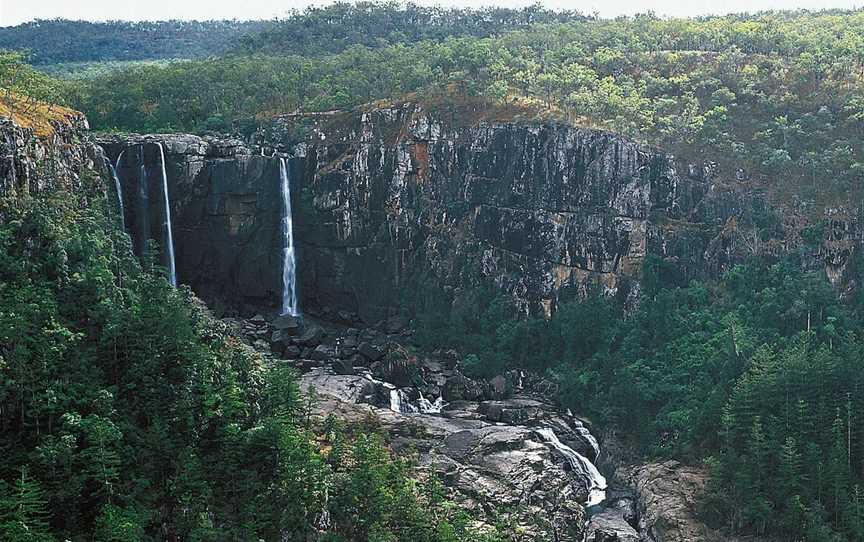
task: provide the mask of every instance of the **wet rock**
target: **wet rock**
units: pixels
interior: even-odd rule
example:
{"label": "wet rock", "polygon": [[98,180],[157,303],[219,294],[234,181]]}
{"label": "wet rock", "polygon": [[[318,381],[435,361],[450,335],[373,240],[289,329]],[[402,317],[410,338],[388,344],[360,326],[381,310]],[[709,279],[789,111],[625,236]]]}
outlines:
{"label": "wet rock", "polygon": [[506,380],[504,376],[498,375],[489,380],[490,390],[490,394],[493,399],[503,399],[507,395],[508,389],[508,385]]}
{"label": "wet rock", "polygon": [[457,374],[447,379],[442,390],[442,395],[446,401],[457,401],[461,400],[476,401],[481,400],[485,395],[485,391],[482,385],[478,382],[465,376],[458,372]]}
{"label": "wet rock", "polygon": [[374,362],[382,359],[385,353],[384,349],[369,342],[363,342],[359,344],[358,350],[359,354],[363,356],[370,361]]}
{"label": "wet rock", "polygon": [[354,375],[354,368],[351,362],[347,359],[337,359],[333,364],[333,371],[338,375]]}
{"label": "wet rock", "polygon": [[289,335],[299,335],[302,329],[302,320],[298,317],[287,315],[281,315],[274,319],[271,325],[275,330],[279,330]]}
{"label": "wet rock", "polygon": [[585,542],[640,542],[640,538],[639,534],[626,520],[620,510],[614,509],[607,509],[595,515],[590,518],[586,528]]}
{"label": "wet rock", "polygon": [[313,348],[319,346],[326,336],[326,331],[321,326],[315,325],[310,325],[302,334],[297,341],[301,345]]}
{"label": "wet rock", "polygon": [[326,345],[318,345],[312,352],[310,357],[314,360],[321,361],[329,360],[335,358],[335,353],[334,349],[330,346]]}
{"label": "wet rock", "polygon": [[294,345],[290,345],[285,347],[282,353],[283,357],[287,359],[295,359],[299,358],[301,354],[301,350],[298,346]]}
{"label": "wet rock", "polygon": [[510,401],[485,401],[479,404],[479,412],[485,416],[489,421],[496,422],[502,422],[510,424],[529,424],[538,420],[543,416],[543,408],[541,403],[531,400],[512,400]]}

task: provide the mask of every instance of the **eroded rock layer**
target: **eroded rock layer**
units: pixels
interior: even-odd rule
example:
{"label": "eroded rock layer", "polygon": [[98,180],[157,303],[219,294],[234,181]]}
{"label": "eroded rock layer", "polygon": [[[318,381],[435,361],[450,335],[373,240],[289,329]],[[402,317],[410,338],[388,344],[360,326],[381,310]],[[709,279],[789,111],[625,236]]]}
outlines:
{"label": "eroded rock layer", "polygon": [[823,217],[807,218],[802,206],[772,204],[761,181],[750,179],[745,171],[723,172],[711,163],[691,164],[614,134],[560,125],[485,118],[480,111],[454,107],[429,109],[410,103],[353,113],[280,118],[250,146],[234,140],[172,135],[122,138],[103,142],[113,158],[123,149],[143,144],[145,161],[155,159],[147,143],[163,142],[167,154],[179,278],[211,301],[217,298],[236,305],[275,306],[280,298],[278,159],[268,156],[275,150],[290,156],[301,306],[324,316],[378,321],[395,314],[412,313],[423,299],[458,303],[484,285],[506,294],[522,313],[550,314],[562,299],[582,294],[593,285],[626,299],[636,299],[646,260],[662,266],[664,280],[684,283],[694,277],[713,276],[751,254],[797,254],[804,266],[825,269],[833,283],[842,289],[856,286],[851,257],[861,244],[857,208],[828,209]]}

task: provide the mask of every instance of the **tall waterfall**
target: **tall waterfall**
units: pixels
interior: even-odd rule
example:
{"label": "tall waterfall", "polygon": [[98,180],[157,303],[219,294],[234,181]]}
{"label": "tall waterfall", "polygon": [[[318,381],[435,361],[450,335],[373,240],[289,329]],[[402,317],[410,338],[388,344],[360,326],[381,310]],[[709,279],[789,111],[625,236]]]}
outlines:
{"label": "tall waterfall", "polygon": [[295,250],[293,236],[293,224],[290,191],[290,172],[285,158],[280,157],[280,177],[282,201],[283,205],[281,225],[283,237],[282,258],[282,284],[283,288],[282,297],[281,314],[299,315],[296,287],[296,267]]}
{"label": "tall waterfall", "polygon": [[139,169],[137,199],[135,207],[135,215],[136,242],[137,252],[142,258],[146,257],[148,245],[147,241],[150,237],[149,202],[149,189],[147,173],[144,157],[144,145],[138,145],[138,155]]}
{"label": "tall waterfall", "polygon": [[109,168],[114,182],[120,220],[123,231],[126,227],[125,225],[124,206],[123,201],[122,188],[119,176],[119,165],[124,151],[121,151],[116,161],[116,165],[112,165],[110,161],[106,159]]}
{"label": "tall waterfall", "polygon": [[586,458],[568,446],[562,443],[552,429],[548,428],[540,428],[535,430],[546,442],[558,451],[565,457],[573,470],[584,476],[588,483],[588,489],[589,493],[587,506],[597,505],[605,499],[605,492],[607,485],[607,481],[593,464]]}
{"label": "tall waterfall", "polygon": [[160,152],[164,210],[164,219],[163,230],[165,233],[165,246],[168,262],[169,280],[172,286],[177,287],[177,282],[173,239],[170,209],[170,201],[168,191],[166,164],[164,150],[162,143],[158,141],[157,145]]}

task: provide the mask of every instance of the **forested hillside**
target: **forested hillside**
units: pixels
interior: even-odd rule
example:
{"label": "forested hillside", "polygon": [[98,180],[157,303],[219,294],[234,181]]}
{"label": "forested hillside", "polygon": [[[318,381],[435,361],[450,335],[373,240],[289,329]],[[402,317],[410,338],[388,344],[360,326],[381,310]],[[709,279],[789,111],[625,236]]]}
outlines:
{"label": "forested hillside", "polygon": [[[792,183],[821,200],[856,187],[864,167],[860,134],[864,126],[864,98],[861,79],[864,72],[864,13],[784,13],[699,20],[666,20],[648,16],[612,21],[579,20],[563,23],[546,23],[492,37],[463,36],[409,43],[355,44],[336,54],[304,57],[288,37],[284,54],[272,56],[269,42],[257,54],[132,68],[69,85],[69,101],[87,113],[96,128],[147,131],[218,129],[249,131],[274,114],[352,107],[375,100],[397,98],[413,92],[421,96],[476,96],[516,108],[526,103],[538,105],[562,121],[604,128],[689,156],[708,158],[744,169],[750,175],[769,175],[778,183]],[[379,31],[381,17],[370,18],[366,35]]]}
{"label": "forested hillside", "polygon": [[46,65],[77,62],[124,61],[182,58],[198,58],[223,54],[239,46],[243,36],[259,32],[269,26],[268,22],[211,21],[195,22],[178,21],[138,22],[113,21],[103,22],[58,20],[39,20],[12,27],[0,27],[0,49],[28,52],[30,61],[37,65]]}

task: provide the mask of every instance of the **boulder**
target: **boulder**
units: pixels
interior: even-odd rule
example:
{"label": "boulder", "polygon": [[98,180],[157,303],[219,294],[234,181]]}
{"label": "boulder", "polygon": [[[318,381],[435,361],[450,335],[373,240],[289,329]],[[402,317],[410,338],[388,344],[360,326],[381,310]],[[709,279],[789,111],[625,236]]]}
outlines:
{"label": "boulder", "polygon": [[274,319],[271,325],[275,330],[282,330],[291,335],[300,335],[302,328],[302,318],[289,315],[281,315]]}
{"label": "boulder", "polygon": [[402,357],[395,353],[391,353],[379,366],[377,373],[382,380],[389,382],[399,387],[407,387],[413,385],[415,378],[420,375],[420,368],[415,358]]}
{"label": "boulder", "polygon": [[385,328],[388,333],[393,334],[398,334],[403,332],[408,326],[407,320],[403,317],[399,316],[393,316],[387,320]]}
{"label": "boulder", "polygon": [[361,342],[358,348],[358,353],[370,361],[374,362],[379,360],[383,357],[385,353],[384,349],[369,342]]}
{"label": "boulder", "polygon": [[332,359],[335,355],[334,350],[330,347],[326,345],[318,345],[312,352],[310,357],[314,360],[321,361]]}
{"label": "boulder", "polygon": [[620,510],[616,509],[607,509],[591,517],[586,527],[585,542],[640,542],[639,534],[626,520]]}
{"label": "boulder", "polygon": [[705,525],[698,517],[697,510],[708,480],[708,474],[704,468],[683,465],[676,461],[671,461],[649,463],[628,468],[619,469],[618,477],[636,490],[638,498],[639,518],[639,530],[646,539],[658,542],[713,542],[728,541],[729,538]]}
{"label": "boulder", "polygon": [[442,390],[442,395],[446,401],[456,401],[461,400],[476,401],[485,396],[485,390],[481,384],[459,373],[447,379]]}
{"label": "boulder", "polygon": [[293,343],[294,337],[288,332],[285,330],[277,329],[272,332],[270,342],[275,351],[282,348],[287,345]]}
{"label": "boulder", "polygon": [[513,400],[511,401],[485,401],[479,404],[478,411],[485,416],[487,420],[494,422],[500,422],[523,425],[540,419],[543,415],[542,404],[532,400]]}
{"label": "boulder", "polygon": [[354,375],[354,369],[352,364],[349,360],[345,359],[337,359],[333,364],[333,370],[335,374],[340,375]]}
{"label": "boulder", "polygon": [[494,399],[503,399],[507,395],[508,389],[508,385],[507,381],[504,376],[498,375],[489,380],[491,397]]}
{"label": "boulder", "polygon": [[294,345],[290,345],[285,347],[283,351],[283,357],[286,359],[295,359],[299,358],[301,354],[301,350],[298,346]]}
{"label": "boulder", "polygon": [[326,332],[322,327],[315,325],[311,325],[306,329],[298,339],[299,344],[309,347],[314,348],[321,344],[326,336]]}

